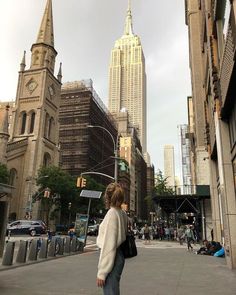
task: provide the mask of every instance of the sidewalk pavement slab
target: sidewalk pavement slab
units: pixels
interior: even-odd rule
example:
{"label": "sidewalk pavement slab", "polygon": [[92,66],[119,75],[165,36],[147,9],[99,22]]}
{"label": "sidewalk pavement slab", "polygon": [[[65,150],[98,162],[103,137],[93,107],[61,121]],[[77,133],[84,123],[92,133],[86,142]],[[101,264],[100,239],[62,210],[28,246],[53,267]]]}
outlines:
{"label": "sidewalk pavement slab", "polygon": [[[236,272],[231,270],[226,266],[225,259],[198,255],[186,251],[186,248],[158,248],[138,247],[138,257],[127,259],[121,281],[121,295],[206,295],[236,295]],[[0,295],[62,295],[102,295],[102,290],[96,287],[96,278],[97,266],[99,255],[98,251],[92,251],[80,255],[70,256],[64,258],[24,267],[0,272]]]}

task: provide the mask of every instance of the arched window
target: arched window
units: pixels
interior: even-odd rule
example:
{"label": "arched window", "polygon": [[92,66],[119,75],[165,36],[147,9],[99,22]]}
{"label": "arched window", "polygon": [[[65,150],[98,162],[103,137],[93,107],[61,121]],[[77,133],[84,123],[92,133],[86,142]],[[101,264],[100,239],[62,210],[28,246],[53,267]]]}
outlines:
{"label": "arched window", "polygon": [[53,142],[53,134],[54,120],[52,116],[49,121],[48,137],[48,139],[52,140]]}
{"label": "arched window", "polygon": [[35,112],[32,112],[30,118],[30,128],[29,133],[33,133],[34,129],[35,119]]}
{"label": "arched window", "polygon": [[43,167],[47,167],[51,165],[51,157],[49,153],[45,153],[44,155],[43,162]]}
{"label": "arched window", "polygon": [[48,139],[52,138],[51,137],[52,129],[52,119],[53,121],[52,116],[49,120],[48,129]]}
{"label": "arched window", "polygon": [[17,173],[16,169],[12,168],[10,171],[9,181],[9,185],[10,185],[14,186],[16,182]]}
{"label": "arched window", "polygon": [[49,123],[49,120],[50,118],[48,113],[46,113],[44,127],[44,137],[47,138],[48,138]]}
{"label": "arched window", "polygon": [[21,117],[21,123],[20,134],[24,134],[25,133],[26,123],[27,116],[26,112],[22,112]]}

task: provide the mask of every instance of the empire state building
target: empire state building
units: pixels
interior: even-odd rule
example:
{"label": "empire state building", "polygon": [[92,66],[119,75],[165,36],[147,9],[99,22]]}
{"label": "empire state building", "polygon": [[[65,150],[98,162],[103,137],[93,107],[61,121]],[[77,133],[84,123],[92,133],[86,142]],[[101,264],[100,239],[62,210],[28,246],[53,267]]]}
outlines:
{"label": "empire state building", "polygon": [[142,48],[140,37],[134,34],[132,23],[132,17],[130,5],[130,1],[129,1],[126,18],[124,33],[122,37],[115,42],[115,46],[112,50],[109,69],[109,95],[108,108],[113,115],[118,114],[122,109],[126,109],[128,112],[130,121],[137,130],[142,146],[143,152],[146,152],[146,82],[145,63],[145,59]]}

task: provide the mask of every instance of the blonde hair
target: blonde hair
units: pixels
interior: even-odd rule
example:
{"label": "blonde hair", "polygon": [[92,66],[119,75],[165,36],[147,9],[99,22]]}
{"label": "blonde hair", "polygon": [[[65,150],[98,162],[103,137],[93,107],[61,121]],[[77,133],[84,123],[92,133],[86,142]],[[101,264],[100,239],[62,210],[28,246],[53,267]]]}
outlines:
{"label": "blonde hair", "polygon": [[113,207],[121,207],[121,205],[124,201],[124,191],[121,186],[117,183],[111,183],[107,186],[104,197],[105,203],[106,208],[108,209],[112,206]]}

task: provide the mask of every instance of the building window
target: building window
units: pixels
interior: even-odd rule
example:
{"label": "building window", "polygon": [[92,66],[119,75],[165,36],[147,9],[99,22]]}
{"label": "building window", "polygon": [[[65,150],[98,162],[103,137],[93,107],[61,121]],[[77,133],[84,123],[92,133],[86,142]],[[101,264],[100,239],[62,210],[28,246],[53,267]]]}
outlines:
{"label": "building window", "polygon": [[46,113],[44,127],[44,137],[47,138],[48,136],[49,122],[49,118],[50,118],[48,113]]}
{"label": "building window", "polygon": [[47,167],[51,165],[51,157],[49,153],[45,153],[44,155],[43,162],[43,167]]}
{"label": "building window", "polygon": [[54,133],[55,127],[55,123],[53,118],[52,116],[49,120],[48,130],[48,134],[47,138],[51,140],[52,141],[56,140],[55,139]]}
{"label": "building window", "polygon": [[27,116],[26,112],[23,112],[21,115],[21,125],[20,134],[24,134],[25,133],[26,123]]}
{"label": "building window", "polygon": [[16,182],[17,173],[16,169],[12,168],[10,171],[9,184],[9,185],[14,186]]}
{"label": "building window", "polygon": [[30,118],[30,128],[29,133],[33,133],[34,129],[35,119],[35,112],[32,112]]}

